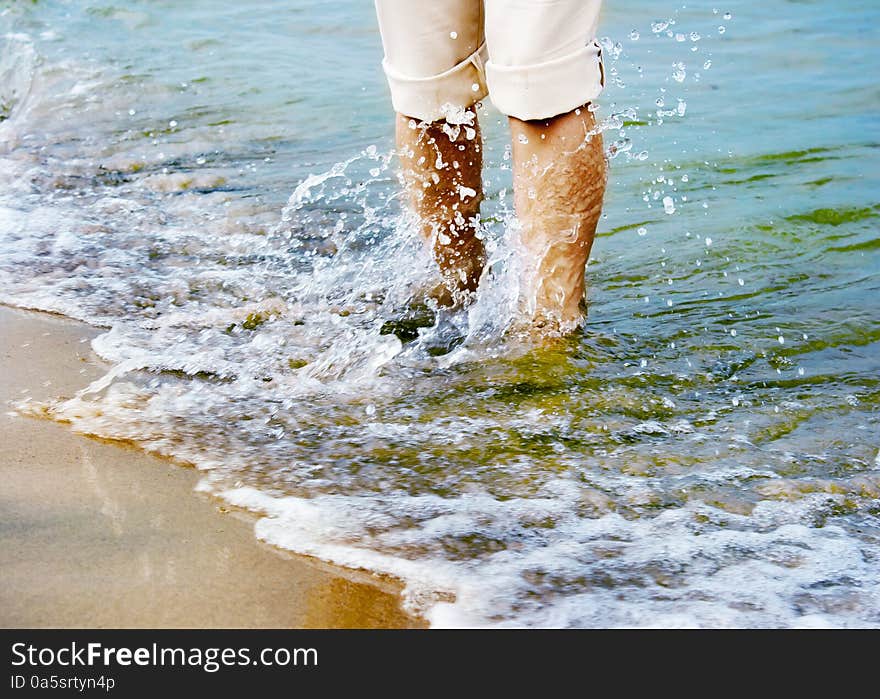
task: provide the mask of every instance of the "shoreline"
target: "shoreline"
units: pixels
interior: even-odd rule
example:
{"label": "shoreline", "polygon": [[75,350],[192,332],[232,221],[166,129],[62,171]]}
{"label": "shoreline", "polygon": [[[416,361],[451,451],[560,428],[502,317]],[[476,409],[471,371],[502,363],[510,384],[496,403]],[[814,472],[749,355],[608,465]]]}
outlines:
{"label": "shoreline", "polygon": [[284,551],[256,540],[253,529],[257,516],[223,506],[218,500],[193,490],[200,477],[199,471],[144,452],[134,445],[80,435],[61,423],[16,414],[10,404],[28,397],[37,401],[69,396],[103,374],[107,366],[92,352],[89,341],[102,331],[59,314],[0,306],[0,400],[5,408],[0,416],[0,463],[4,484],[0,499],[0,624],[4,628],[425,628],[428,623],[401,610],[400,583]]}

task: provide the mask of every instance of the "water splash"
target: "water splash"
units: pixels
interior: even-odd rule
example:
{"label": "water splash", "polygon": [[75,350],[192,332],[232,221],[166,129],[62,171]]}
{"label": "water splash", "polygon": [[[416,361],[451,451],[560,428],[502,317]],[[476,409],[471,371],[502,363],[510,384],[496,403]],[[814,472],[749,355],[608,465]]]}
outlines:
{"label": "water splash", "polygon": [[[615,156],[611,194],[590,268],[590,322],[582,333],[539,346],[510,330],[522,300],[517,280],[523,277],[501,148],[490,143],[483,228],[489,259],[479,295],[465,312],[437,309],[425,289],[439,279],[412,220],[402,211],[393,155],[389,147],[340,144],[331,163],[314,156],[332,146],[284,140],[256,117],[250,102],[233,115],[212,113],[192,76],[124,78],[112,64],[41,56],[33,39],[20,35],[0,63],[0,95],[17,84],[0,129],[6,138],[0,169],[0,265],[4,274],[3,302],[64,312],[107,328],[93,346],[112,366],[107,375],[73,398],[21,409],[69,421],[75,430],[135,442],[201,468],[203,491],[263,514],[256,533],[270,543],[346,565],[386,572],[406,581],[408,604],[438,625],[632,625],[791,626],[879,624],[876,501],[880,493],[876,431],[878,329],[851,290],[876,291],[847,245],[872,260],[876,201],[845,207],[802,200],[799,187],[821,188],[814,167],[836,168],[865,153],[852,145],[719,156],[692,130],[710,91],[690,93],[695,75],[677,81],[668,71],[695,47],[706,58],[718,19],[689,20],[679,14],[643,30],[637,45],[603,40],[607,61],[632,87],[611,84],[598,124]],[[743,196],[771,176],[795,208],[742,211]],[[641,74],[631,50],[660,56]],[[815,274],[818,256],[835,275]]]}

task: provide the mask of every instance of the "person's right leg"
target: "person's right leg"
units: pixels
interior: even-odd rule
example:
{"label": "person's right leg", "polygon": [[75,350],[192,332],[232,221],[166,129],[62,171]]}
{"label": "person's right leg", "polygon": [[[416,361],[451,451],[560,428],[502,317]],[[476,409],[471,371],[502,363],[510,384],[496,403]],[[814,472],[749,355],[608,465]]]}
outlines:
{"label": "person's right leg", "polygon": [[550,323],[553,329],[567,330],[583,318],[582,302],[585,296],[584,275],[596,228],[601,212],[606,180],[606,165],[601,135],[593,132],[596,120],[586,106],[550,119],[526,121],[511,117],[509,121],[513,138],[515,206],[521,229],[521,243],[528,262],[526,283],[530,313],[537,324]]}
{"label": "person's right leg", "polygon": [[583,317],[581,306],[584,296],[584,273],[601,208],[605,185],[605,163],[601,136],[595,130],[593,115],[586,105],[596,98],[605,84],[600,49],[595,37],[602,0],[556,0],[552,3],[537,3],[532,0],[485,0],[487,44],[490,58],[486,67],[491,100],[509,118],[513,140],[515,205],[522,231],[527,309],[531,322],[551,332],[571,330]]}

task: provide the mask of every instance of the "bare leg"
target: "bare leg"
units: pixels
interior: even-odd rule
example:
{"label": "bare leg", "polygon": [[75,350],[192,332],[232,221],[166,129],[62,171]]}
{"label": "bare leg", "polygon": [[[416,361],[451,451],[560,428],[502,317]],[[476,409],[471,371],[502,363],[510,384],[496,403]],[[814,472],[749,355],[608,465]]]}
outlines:
{"label": "bare leg", "polygon": [[453,125],[443,121],[426,124],[399,114],[397,120],[397,142],[402,168],[402,175],[412,206],[422,223],[422,234],[430,244],[444,281],[445,290],[437,296],[441,304],[450,305],[465,302],[476,289],[485,261],[483,241],[476,237],[480,204],[482,200],[482,146],[479,126],[475,113],[470,124]]}
{"label": "bare leg", "polygon": [[513,145],[515,206],[522,228],[522,242],[530,271],[528,280],[529,312],[536,325],[567,331],[583,318],[581,307],[585,292],[584,273],[601,210],[606,180],[606,166],[601,134],[589,134],[596,124],[593,114],[584,107],[548,120],[526,121],[510,118]]}

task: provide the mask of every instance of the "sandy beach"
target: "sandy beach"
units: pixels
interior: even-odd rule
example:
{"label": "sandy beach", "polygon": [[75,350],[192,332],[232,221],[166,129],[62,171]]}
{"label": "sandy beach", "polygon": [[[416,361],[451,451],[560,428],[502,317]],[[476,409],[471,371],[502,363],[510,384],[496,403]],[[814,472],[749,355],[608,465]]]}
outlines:
{"label": "sandy beach", "polygon": [[399,589],[392,583],[287,554],[256,541],[252,518],[242,513],[229,512],[207,497],[192,491],[199,477],[194,470],[145,454],[133,447],[91,439],[72,432],[67,426],[15,414],[9,403],[26,398],[41,400],[70,395],[104,373],[102,363],[90,350],[89,340],[99,332],[86,325],[58,316],[0,307],[0,394],[4,408],[0,421],[0,466],[4,487],[0,496],[0,624],[4,627],[122,628],[135,627],[212,628],[416,627],[425,625],[401,611]]}

